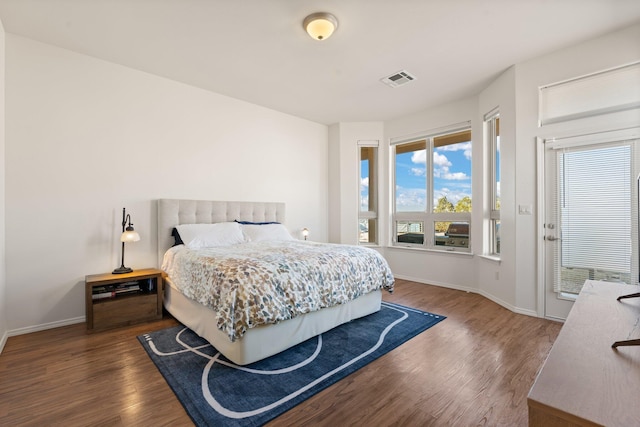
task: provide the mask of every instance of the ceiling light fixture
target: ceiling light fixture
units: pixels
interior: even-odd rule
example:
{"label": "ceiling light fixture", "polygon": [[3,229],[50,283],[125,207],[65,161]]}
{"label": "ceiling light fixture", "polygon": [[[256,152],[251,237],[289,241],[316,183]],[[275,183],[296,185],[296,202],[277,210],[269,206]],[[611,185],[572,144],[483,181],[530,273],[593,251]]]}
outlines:
{"label": "ceiling light fixture", "polygon": [[317,12],[319,13],[314,13],[306,17],[303,22],[303,26],[307,33],[313,38],[317,40],[324,40],[330,37],[337,28],[338,26],[338,22],[335,16],[329,13],[323,12]]}

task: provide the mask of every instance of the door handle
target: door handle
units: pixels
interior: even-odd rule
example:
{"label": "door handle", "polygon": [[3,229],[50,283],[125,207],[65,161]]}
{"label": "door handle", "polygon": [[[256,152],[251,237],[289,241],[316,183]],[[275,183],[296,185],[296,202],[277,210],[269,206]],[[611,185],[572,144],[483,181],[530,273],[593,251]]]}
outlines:
{"label": "door handle", "polygon": [[559,241],[563,239],[559,238],[558,238],[554,236],[545,236],[545,239],[549,241]]}

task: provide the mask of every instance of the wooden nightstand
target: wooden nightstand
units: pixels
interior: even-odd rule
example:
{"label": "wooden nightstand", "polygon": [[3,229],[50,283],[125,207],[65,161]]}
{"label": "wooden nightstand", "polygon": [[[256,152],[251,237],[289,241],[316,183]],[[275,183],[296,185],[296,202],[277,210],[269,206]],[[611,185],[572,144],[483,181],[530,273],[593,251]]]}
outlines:
{"label": "wooden nightstand", "polygon": [[163,272],[158,269],[141,269],[125,274],[118,274],[106,273],[86,276],[85,283],[86,322],[88,330],[96,330],[132,324],[162,318],[163,298],[164,291],[163,284]]}

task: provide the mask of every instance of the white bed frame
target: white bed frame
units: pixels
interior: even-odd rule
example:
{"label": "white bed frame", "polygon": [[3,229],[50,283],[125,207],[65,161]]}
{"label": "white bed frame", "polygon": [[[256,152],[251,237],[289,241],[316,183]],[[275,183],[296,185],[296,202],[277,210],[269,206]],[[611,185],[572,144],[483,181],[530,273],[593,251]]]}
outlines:
{"label": "white bed frame", "polygon": [[[348,303],[313,312],[276,324],[249,329],[243,337],[233,342],[229,340],[228,336],[216,327],[215,313],[208,307],[186,297],[176,290],[169,278],[165,278],[165,291],[164,304],[166,309],[178,320],[209,342],[228,359],[239,365],[245,365],[273,355],[346,322],[379,311],[381,302],[381,290],[372,292]],[[165,199],[159,199],[158,204],[158,255],[160,265],[166,251],[175,243],[171,234],[174,227],[181,224],[208,223],[224,222],[238,220],[259,222],[272,221],[284,223],[285,203],[267,202],[235,202]]]}

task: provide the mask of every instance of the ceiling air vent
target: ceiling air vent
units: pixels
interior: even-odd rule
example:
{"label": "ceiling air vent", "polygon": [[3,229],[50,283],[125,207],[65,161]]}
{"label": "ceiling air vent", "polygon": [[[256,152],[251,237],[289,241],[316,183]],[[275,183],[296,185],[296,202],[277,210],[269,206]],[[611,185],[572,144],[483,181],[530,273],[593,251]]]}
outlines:
{"label": "ceiling air vent", "polygon": [[391,87],[397,87],[403,85],[412,81],[417,78],[404,70],[398,72],[386,77],[381,79],[381,81]]}

